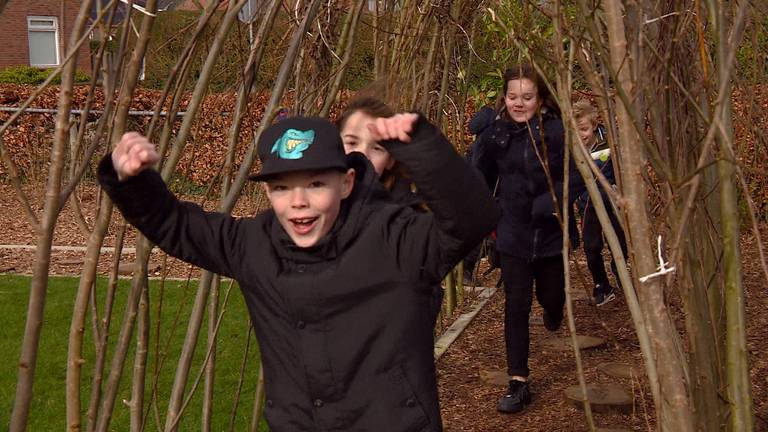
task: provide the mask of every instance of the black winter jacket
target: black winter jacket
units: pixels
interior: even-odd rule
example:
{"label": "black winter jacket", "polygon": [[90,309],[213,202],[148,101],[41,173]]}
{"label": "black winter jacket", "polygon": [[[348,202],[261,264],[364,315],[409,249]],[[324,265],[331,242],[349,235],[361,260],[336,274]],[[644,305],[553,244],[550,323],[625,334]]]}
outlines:
{"label": "black winter jacket", "polygon": [[[473,163],[483,174],[489,187],[493,188],[498,179],[497,198],[501,212],[497,233],[496,247],[501,253],[530,260],[545,257],[556,256],[562,252],[562,233],[558,218],[554,215],[555,209],[550,186],[542,162],[546,162],[559,207],[563,197],[564,133],[562,121],[555,116],[543,114],[543,131],[538,117],[532,118],[528,126],[511,121],[501,116],[480,136],[473,154]],[[573,244],[579,243],[572,211],[569,220],[569,227]]]}
{"label": "black winter jacket", "polygon": [[99,166],[99,180],[128,221],[169,254],[239,281],[261,348],[266,391],[265,417],[272,431],[442,431],[433,358],[433,329],[429,314],[424,313],[431,300],[431,289],[458,261],[494,227],[498,216],[486,186],[475,176],[435,127],[420,117],[409,144],[392,141],[383,144],[408,171],[432,211],[426,214],[394,203],[379,182],[370,163],[359,153],[347,157],[357,174],[352,195],[343,201],[339,218],[329,234],[311,248],[297,248],[270,210],[251,218],[235,218],[225,214],[206,212],[195,204],[179,201],[169,192],[159,175],[151,169],[119,183],[108,155]]}

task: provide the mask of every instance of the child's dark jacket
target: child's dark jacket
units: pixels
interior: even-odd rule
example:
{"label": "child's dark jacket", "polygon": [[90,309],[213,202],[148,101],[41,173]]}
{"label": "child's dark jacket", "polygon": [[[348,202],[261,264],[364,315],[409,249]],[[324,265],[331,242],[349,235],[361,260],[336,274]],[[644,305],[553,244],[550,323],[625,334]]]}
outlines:
{"label": "child's dark jacket", "polygon": [[[536,116],[527,124],[519,124],[504,118],[498,118],[479,138],[474,150],[472,162],[483,174],[490,188],[498,181],[497,193],[501,215],[497,231],[496,247],[502,253],[530,260],[559,255],[562,251],[562,230],[555,214],[552,192],[543,163],[547,166],[554,191],[560,208],[562,202],[564,181],[564,130],[562,121],[557,116],[545,114],[542,119]],[[569,218],[569,233],[574,246],[579,242],[572,213]],[[575,195],[570,193],[569,200],[575,199]],[[572,180],[569,190],[574,187]]]}
{"label": "child's dark jacket", "polygon": [[361,154],[350,155],[350,163],[358,172],[352,195],[342,202],[342,211],[333,230],[311,249],[297,249],[270,210],[251,218],[234,218],[225,214],[205,212],[195,204],[179,201],[168,191],[157,172],[149,170],[120,183],[108,156],[99,167],[99,180],[128,221],[169,254],[239,281],[260,345],[265,375],[266,397],[265,417],[273,431],[442,431],[434,371],[432,324],[428,313],[432,287],[496,225],[496,211],[486,186],[473,174],[437,129],[420,117],[415,126],[412,143],[388,142],[384,145],[407,170],[432,212],[424,213],[393,203],[375,176],[372,166]]}
{"label": "child's dark jacket", "polygon": [[[613,165],[613,158],[609,155],[606,159],[595,159],[594,162],[601,173],[606,179],[608,183],[612,185],[616,184],[615,175]],[[582,180],[575,191],[577,198],[576,203],[580,211],[584,211],[590,201],[590,197],[585,184]],[[608,143],[605,138],[605,129],[602,125],[598,125],[594,132],[597,137],[597,143],[589,152],[609,149]],[[601,183],[597,181],[598,189],[605,204],[610,208],[608,196]]]}

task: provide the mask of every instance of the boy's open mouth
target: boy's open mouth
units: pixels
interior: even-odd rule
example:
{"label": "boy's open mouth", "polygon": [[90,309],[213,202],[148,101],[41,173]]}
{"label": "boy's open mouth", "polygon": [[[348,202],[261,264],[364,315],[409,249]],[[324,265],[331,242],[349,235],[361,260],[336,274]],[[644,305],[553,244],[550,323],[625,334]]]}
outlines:
{"label": "boy's open mouth", "polygon": [[303,235],[309,233],[314,227],[318,217],[309,217],[305,218],[293,218],[289,219],[293,227],[294,231],[298,234]]}

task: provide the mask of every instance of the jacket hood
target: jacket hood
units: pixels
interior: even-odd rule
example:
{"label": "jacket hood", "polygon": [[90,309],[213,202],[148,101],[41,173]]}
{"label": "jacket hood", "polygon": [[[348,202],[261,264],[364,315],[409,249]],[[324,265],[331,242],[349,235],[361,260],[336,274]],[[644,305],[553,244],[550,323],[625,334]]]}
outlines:
{"label": "jacket hood", "polygon": [[300,263],[310,264],[334,259],[345,250],[350,243],[356,239],[370,213],[386,203],[391,203],[391,196],[381,184],[371,163],[362,153],[354,152],[346,156],[347,160],[347,166],[355,170],[356,175],[352,192],[346,199],[342,200],[339,215],[332,229],[312,247],[302,248],[296,245],[275,217],[272,218],[271,232],[277,254],[283,259]]}

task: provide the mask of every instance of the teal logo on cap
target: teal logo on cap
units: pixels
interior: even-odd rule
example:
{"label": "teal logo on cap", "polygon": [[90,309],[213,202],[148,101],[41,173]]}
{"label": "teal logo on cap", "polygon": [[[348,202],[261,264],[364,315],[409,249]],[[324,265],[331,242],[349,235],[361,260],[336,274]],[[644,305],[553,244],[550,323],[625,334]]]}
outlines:
{"label": "teal logo on cap", "polygon": [[275,143],[272,148],[270,153],[278,153],[279,158],[294,160],[303,158],[303,152],[307,150],[314,141],[315,133],[313,130],[303,131],[292,129],[288,129]]}

